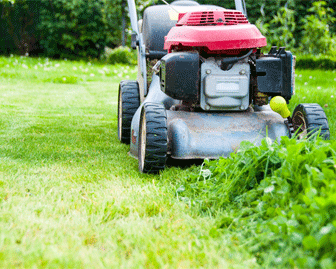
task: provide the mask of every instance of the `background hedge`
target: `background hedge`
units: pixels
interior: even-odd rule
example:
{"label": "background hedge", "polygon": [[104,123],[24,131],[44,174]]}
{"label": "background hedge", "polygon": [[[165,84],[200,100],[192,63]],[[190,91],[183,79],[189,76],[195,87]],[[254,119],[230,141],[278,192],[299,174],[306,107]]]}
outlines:
{"label": "background hedge", "polygon": [[336,70],[336,57],[327,56],[323,55],[318,56],[310,55],[301,55],[296,57],[296,68],[303,69],[313,69],[332,70]]}
{"label": "background hedge", "polygon": [[28,0],[16,0],[14,4],[7,2],[0,2],[0,34],[1,38],[0,45],[0,54],[7,54],[13,53],[22,54],[42,55],[57,58],[81,58],[88,57],[97,58],[103,53],[105,46],[116,47],[119,43],[121,30],[120,29],[122,13],[121,4],[122,0],[38,0],[34,1]]}
{"label": "background hedge", "polygon": [[[128,39],[131,31],[128,17],[126,0],[16,0],[14,4],[0,0],[0,54],[28,54],[67,58],[100,57],[106,46],[113,48],[121,45],[123,27],[122,16],[126,17],[126,31]],[[285,45],[292,50],[296,50],[301,54],[309,53],[320,54],[334,54],[335,42],[334,35],[336,31],[335,23],[336,11],[329,9],[336,6],[336,0],[319,1],[309,0],[246,0],[248,16],[251,23],[256,23],[266,37],[270,45]],[[234,8],[234,0],[197,0],[201,4],[214,4],[229,8]],[[144,8],[153,4],[162,4],[161,0],[136,0],[138,11],[140,17]],[[322,4],[311,10],[312,6],[315,2]],[[313,32],[315,36],[307,34]]]}

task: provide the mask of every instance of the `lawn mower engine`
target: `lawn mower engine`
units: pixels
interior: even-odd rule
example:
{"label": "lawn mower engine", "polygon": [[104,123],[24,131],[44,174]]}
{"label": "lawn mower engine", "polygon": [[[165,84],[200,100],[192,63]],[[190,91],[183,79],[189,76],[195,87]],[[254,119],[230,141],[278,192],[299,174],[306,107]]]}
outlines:
{"label": "lawn mower engine", "polygon": [[274,46],[267,55],[260,54],[260,48],[266,46],[266,39],[254,25],[250,23],[241,11],[227,10],[215,10],[197,11],[179,14],[178,23],[169,32],[165,39],[164,49],[168,50],[168,54],[163,57],[156,67],[159,73],[161,90],[170,97],[183,101],[172,109],[195,111],[201,110],[210,111],[243,111],[248,109],[251,104],[260,106],[269,104],[269,97],[276,96],[282,96],[288,102],[293,94],[294,88],[294,56],[283,48],[278,49]]}

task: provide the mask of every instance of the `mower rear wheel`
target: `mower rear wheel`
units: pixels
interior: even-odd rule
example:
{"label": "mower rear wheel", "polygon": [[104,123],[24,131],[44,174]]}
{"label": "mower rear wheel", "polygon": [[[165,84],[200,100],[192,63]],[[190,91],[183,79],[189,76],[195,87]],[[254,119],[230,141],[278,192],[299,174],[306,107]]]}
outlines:
{"label": "mower rear wheel", "polygon": [[162,104],[154,103],[145,103],[142,109],[140,119],[139,134],[138,153],[139,171],[143,173],[157,173],[165,168],[165,166],[167,155],[167,121],[166,110]]}
{"label": "mower rear wheel", "polygon": [[309,137],[318,132],[320,132],[320,136],[327,141],[330,137],[330,134],[328,122],[327,118],[324,111],[319,104],[313,103],[309,104],[299,104],[294,110],[292,119],[294,127],[294,129],[298,134],[298,139],[301,139],[305,137]]}
{"label": "mower rear wheel", "polygon": [[130,144],[130,132],[132,119],[136,111],[140,105],[140,101],[139,86],[137,81],[121,81],[119,85],[118,104],[118,137],[121,142],[126,144]]}

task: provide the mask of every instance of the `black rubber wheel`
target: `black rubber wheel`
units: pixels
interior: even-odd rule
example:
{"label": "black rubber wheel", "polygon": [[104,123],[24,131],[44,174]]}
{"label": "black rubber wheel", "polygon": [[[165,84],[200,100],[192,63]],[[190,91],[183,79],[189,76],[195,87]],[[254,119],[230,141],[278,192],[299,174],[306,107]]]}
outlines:
{"label": "black rubber wheel", "polygon": [[154,103],[145,103],[142,108],[140,119],[138,151],[139,171],[143,173],[157,173],[165,168],[165,165],[167,157],[167,121],[166,110],[162,104]]}
{"label": "black rubber wheel", "polygon": [[130,144],[130,132],[132,119],[136,111],[140,105],[140,101],[139,86],[137,81],[121,81],[119,85],[118,104],[118,137],[121,142],[126,144]]}
{"label": "black rubber wheel", "polygon": [[309,137],[318,132],[320,132],[320,136],[327,141],[330,137],[330,134],[328,122],[327,118],[324,111],[319,104],[312,103],[310,104],[299,104],[294,110],[292,119],[294,127],[294,129],[298,134],[298,138],[301,139],[305,137]]}

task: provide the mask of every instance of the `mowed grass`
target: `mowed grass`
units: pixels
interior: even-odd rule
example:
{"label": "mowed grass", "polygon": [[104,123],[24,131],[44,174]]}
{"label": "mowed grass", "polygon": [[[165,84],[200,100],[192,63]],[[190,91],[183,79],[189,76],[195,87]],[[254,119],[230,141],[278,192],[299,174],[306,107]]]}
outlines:
{"label": "mowed grass", "polygon": [[124,66],[107,66],[95,63],[60,61],[14,57],[10,58],[1,57],[0,62],[0,93],[1,99],[0,114],[0,268],[217,268],[257,268],[256,259],[232,242],[227,242],[213,230],[215,220],[210,217],[201,217],[175,196],[175,185],[188,174],[188,169],[168,168],[160,175],[152,176],[138,174],[137,161],[128,155],[128,146],[120,144],[117,138],[117,98],[118,84],[121,79],[135,78],[137,69]]}
{"label": "mowed grass", "polygon": [[[136,68],[124,66],[110,66],[97,63],[61,61],[20,57],[1,57],[0,62],[0,94],[1,98],[0,113],[0,267],[7,268],[260,268],[256,259],[234,240],[217,231],[217,218],[207,214],[201,215],[176,197],[176,189],[193,168],[169,167],[159,175],[143,175],[138,173],[136,160],[127,155],[128,146],[120,144],[117,138],[117,95],[119,82],[123,79],[136,79]],[[299,71],[296,79],[297,85],[296,89],[297,95],[290,103],[290,108],[300,102],[318,102],[326,111],[332,131],[332,138],[335,138],[335,115],[336,109],[334,100],[336,72]]]}
{"label": "mowed grass", "polygon": [[332,141],[336,139],[336,70],[331,71],[311,70],[297,70],[295,80],[295,94],[290,101],[289,107],[292,113],[297,104],[302,103],[318,103],[324,110],[328,119],[331,136]]}

